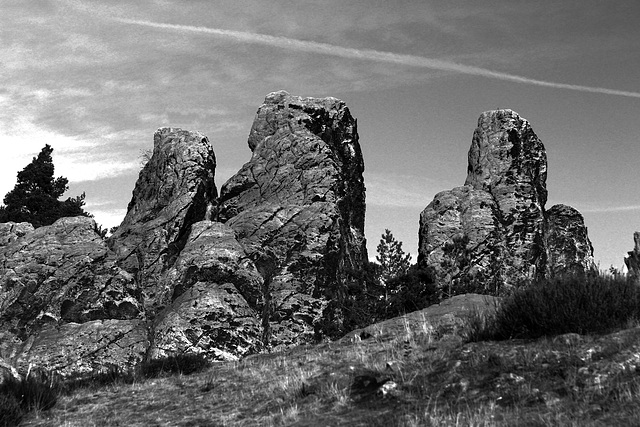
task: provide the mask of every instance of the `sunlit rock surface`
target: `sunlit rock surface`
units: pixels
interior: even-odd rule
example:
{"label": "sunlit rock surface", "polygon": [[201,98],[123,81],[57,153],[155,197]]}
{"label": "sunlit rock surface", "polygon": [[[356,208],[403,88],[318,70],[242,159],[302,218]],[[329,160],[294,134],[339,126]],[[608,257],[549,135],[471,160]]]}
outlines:
{"label": "sunlit rock surface", "polygon": [[[351,271],[361,269],[367,258],[364,234],[365,192],[363,177],[364,164],[358,138],[356,121],[344,103],[336,98],[301,98],[282,91],[269,94],[258,111],[248,141],[252,154],[251,160],[221,188],[217,219],[233,229],[238,239],[265,279],[266,308],[271,330],[269,335],[273,345],[292,344],[310,340],[315,325],[324,316],[335,316],[327,311],[328,302],[340,298],[345,291]],[[339,315],[333,319],[340,322]]]}

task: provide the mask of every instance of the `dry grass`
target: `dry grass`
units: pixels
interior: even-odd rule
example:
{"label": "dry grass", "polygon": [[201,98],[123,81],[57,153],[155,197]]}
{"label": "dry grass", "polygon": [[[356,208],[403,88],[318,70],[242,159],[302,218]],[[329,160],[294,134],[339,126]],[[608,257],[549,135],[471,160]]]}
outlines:
{"label": "dry grass", "polygon": [[567,339],[463,343],[460,330],[443,337],[426,322],[417,327],[406,323],[403,332],[390,336],[383,331],[367,339],[298,348],[287,352],[252,356],[240,362],[216,364],[203,372],[190,375],[175,375],[127,384],[117,383],[99,388],[83,388],[60,398],[52,410],[29,415],[24,424],[30,426],[408,426],[611,426],[640,425],[640,379],[634,364],[640,365],[640,329],[632,329],[601,338],[571,337]]}

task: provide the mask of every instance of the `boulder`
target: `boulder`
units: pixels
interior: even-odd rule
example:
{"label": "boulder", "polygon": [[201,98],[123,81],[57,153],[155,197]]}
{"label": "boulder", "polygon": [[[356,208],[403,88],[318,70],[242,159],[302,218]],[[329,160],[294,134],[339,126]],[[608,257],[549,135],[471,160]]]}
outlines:
{"label": "boulder", "polygon": [[54,224],[38,228],[19,239],[0,248],[0,331],[10,332],[23,341],[46,325],[56,325],[69,322],[81,323],[101,319],[133,319],[139,316],[143,308],[138,297],[137,288],[131,275],[117,267],[115,258],[111,257],[106,244],[96,231],[95,220],[85,217],[72,217],[58,219]]}
{"label": "boulder", "polygon": [[67,323],[59,326],[49,325],[29,338],[24,344],[12,363],[20,372],[27,373],[31,366],[46,371],[55,372],[63,377],[77,377],[107,370],[114,367],[125,369],[138,365],[144,358],[149,345],[147,328],[144,321],[137,319],[127,320],[106,319],[108,320],[97,320],[84,323]]}
{"label": "boulder", "polygon": [[546,211],[547,229],[546,237],[547,247],[547,263],[550,277],[564,274],[579,273],[591,271],[597,272],[593,255],[593,248],[588,236],[583,217],[579,211],[567,205],[557,204]]}
{"label": "boulder", "polygon": [[157,293],[157,285],[161,275],[171,267],[177,258],[189,234],[191,224],[204,219],[216,199],[217,191],[214,182],[216,161],[213,149],[206,136],[200,133],[187,131],[177,128],[162,128],[155,131],[153,154],[140,173],[124,220],[108,241],[109,247],[116,253],[120,267],[134,275],[144,297],[144,304],[147,309],[158,311],[167,303]]}
{"label": "boulder", "polygon": [[527,121],[511,110],[487,111],[480,116],[469,151],[466,186],[439,193],[421,214],[420,221],[418,264],[422,267],[433,271],[442,290],[448,295],[470,292],[497,294],[539,279],[565,273],[590,270],[594,268],[592,249],[582,217],[575,209],[560,204],[545,212],[547,161],[544,146]]}
{"label": "boulder", "polygon": [[491,296],[479,294],[460,294],[421,310],[373,324],[350,332],[341,338],[339,342],[356,342],[372,338],[381,342],[400,337],[406,334],[414,334],[419,331],[428,334],[433,341],[442,340],[452,340],[460,342],[464,340],[469,331],[470,323],[474,320],[486,318],[493,316],[499,306],[501,299]]}
{"label": "boulder", "polygon": [[[352,271],[361,269],[367,258],[364,234],[365,192],[363,177],[364,164],[358,140],[357,123],[344,103],[336,98],[301,98],[282,91],[269,94],[258,111],[250,133],[248,142],[253,158],[234,176],[222,186],[216,218],[233,229],[249,258],[253,260],[265,281],[265,317],[269,318],[272,329],[268,335],[274,344],[292,344],[309,339],[313,326],[324,316],[334,316],[326,310],[328,302],[342,298]],[[341,322],[338,313],[334,321]]]}
{"label": "boulder", "polygon": [[53,369],[64,375],[85,372],[96,367],[114,364],[125,368],[140,360],[146,351],[147,332],[143,322],[144,311],[133,276],[117,266],[116,260],[99,234],[94,220],[85,216],[58,219],[54,224],[33,230],[0,248],[0,364],[25,373],[31,365],[44,369]]}
{"label": "boulder", "polygon": [[203,221],[193,225],[191,233],[182,252],[174,265],[162,279],[161,284],[165,289],[170,290],[172,303],[156,317],[154,324],[154,337],[150,353],[152,358],[166,357],[182,353],[202,354],[213,360],[236,360],[240,357],[259,351],[262,347],[262,326],[259,312],[261,312],[263,279],[236,239],[234,231],[225,224],[208,221]]}

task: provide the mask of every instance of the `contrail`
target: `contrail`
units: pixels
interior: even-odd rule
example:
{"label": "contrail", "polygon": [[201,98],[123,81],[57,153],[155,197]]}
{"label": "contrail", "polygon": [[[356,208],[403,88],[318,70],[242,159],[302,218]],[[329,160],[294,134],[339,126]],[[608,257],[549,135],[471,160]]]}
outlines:
{"label": "contrail", "polygon": [[323,43],[295,39],[284,37],[196,26],[179,25],[121,18],[112,18],[121,23],[164,29],[209,34],[234,40],[245,43],[258,44],[305,52],[316,53],[351,59],[356,59],[397,64],[415,67],[447,71],[533,85],[586,92],[629,97],[640,98],[640,92],[635,92],[546,81],[533,79],[525,77],[452,62],[418,56],[392,53],[368,49],[359,49],[349,48]]}

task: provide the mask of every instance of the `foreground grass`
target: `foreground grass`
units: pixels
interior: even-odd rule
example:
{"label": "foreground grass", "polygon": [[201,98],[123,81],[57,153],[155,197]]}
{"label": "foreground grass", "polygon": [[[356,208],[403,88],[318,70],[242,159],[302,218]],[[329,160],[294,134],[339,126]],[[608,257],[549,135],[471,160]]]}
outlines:
{"label": "foreground grass", "polygon": [[215,364],[201,373],[172,375],[130,383],[117,381],[102,387],[87,386],[60,397],[52,410],[29,414],[22,424],[29,426],[399,426],[618,426],[640,425],[640,327],[598,337],[571,334],[553,338],[465,343],[464,330],[455,330],[443,335],[426,323],[418,326],[406,324],[401,333],[379,333],[365,339],[321,344],[281,353],[252,356],[240,362]]}

